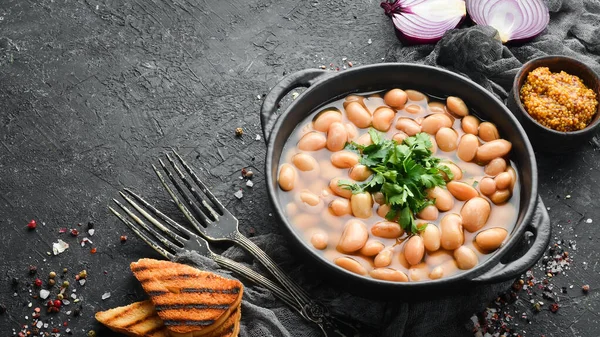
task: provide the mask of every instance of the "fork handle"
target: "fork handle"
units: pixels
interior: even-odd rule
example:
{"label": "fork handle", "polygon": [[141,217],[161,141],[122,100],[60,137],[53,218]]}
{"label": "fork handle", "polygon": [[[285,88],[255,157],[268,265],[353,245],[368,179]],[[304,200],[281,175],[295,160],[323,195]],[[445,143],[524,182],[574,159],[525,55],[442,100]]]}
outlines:
{"label": "fork handle", "polygon": [[234,237],[234,241],[244,248],[256,258],[277,280],[296,300],[301,307],[303,307],[311,302],[313,302],[308,294],[281,269],[265,252],[252,241],[237,231]]}
{"label": "fork handle", "polygon": [[251,269],[235,261],[213,253],[209,257],[221,266],[237,273],[249,280],[268,289],[273,292],[273,294],[291,307],[302,313],[302,310],[296,302],[294,298],[289,295],[287,291],[284,290],[272,281]]}

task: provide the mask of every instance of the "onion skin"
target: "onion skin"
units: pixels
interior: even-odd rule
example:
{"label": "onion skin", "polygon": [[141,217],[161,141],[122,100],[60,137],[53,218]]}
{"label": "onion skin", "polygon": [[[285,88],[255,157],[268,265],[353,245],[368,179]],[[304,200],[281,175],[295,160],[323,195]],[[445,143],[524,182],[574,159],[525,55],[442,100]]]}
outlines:
{"label": "onion skin", "polygon": [[385,1],[380,4],[387,15],[391,18],[394,25],[396,35],[398,39],[406,44],[428,44],[437,42],[442,38],[446,31],[458,27],[464,20],[466,16],[466,5],[464,0],[396,0],[392,2]]}
{"label": "onion skin", "polygon": [[[479,25],[489,25],[497,30],[502,43],[519,43],[526,42],[534,38],[543,32],[546,28],[549,22],[550,17],[548,8],[543,0],[467,0],[467,11],[473,22]],[[503,29],[502,24],[512,29]],[[515,22],[519,23],[521,23],[514,27]]]}

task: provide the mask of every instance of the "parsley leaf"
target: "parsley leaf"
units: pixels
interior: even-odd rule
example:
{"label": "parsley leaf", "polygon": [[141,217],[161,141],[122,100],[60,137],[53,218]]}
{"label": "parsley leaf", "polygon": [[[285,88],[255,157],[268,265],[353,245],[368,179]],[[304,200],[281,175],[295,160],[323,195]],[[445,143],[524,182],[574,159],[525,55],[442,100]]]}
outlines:
{"label": "parsley leaf", "polygon": [[371,169],[374,173],[367,181],[355,183],[349,180],[340,180],[338,184],[343,188],[351,190],[354,194],[366,191],[371,193],[380,192],[384,195],[386,203],[390,205],[390,209],[385,218],[391,221],[396,220],[406,232],[415,234],[423,230],[424,226],[415,224],[415,215],[428,205],[432,205],[434,201],[427,198],[426,191],[431,188],[445,185],[444,174],[451,179],[453,175],[448,167],[440,164],[440,159],[432,156],[430,136],[424,132],[407,138],[400,144],[393,140],[385,139],[384,135],[371,128],[369,132],[373,144],[366,146],[359,145],[353,142],[346,144],[346,149],[361,154],[360,163]]}

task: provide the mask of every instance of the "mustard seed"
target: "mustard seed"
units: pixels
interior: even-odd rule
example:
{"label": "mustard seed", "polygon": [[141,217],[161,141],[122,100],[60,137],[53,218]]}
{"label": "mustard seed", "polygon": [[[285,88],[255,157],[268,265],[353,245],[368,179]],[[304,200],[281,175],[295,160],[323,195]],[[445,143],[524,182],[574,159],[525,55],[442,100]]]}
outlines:
{"label": "mustard seed", "polygon": [[50,279],[54,279],[56,277],[56,273],[53,271],[49,273],[49,277]]}

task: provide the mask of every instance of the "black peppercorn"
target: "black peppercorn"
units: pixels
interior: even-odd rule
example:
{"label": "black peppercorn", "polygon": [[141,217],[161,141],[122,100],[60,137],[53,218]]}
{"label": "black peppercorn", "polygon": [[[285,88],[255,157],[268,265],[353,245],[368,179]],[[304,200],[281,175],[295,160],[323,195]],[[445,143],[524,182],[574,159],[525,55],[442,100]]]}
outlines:
{"label": "black peppercorn", "polygon": [[88,229],[92,229],[94,228],[94,224],[91,220],[89,223],[88,221],[87,227],[88,225]]}
{"label": "black peppercorn", "polygon": [[7,310],[6,306],[5,305],[0,303],[0,315],[5,313]]}
{"label": "black peppercorn", "polygon": [[29,268],[29,274],[32,275],[36,274],[37,270],[37,267],[33,265],[30,265]]}

